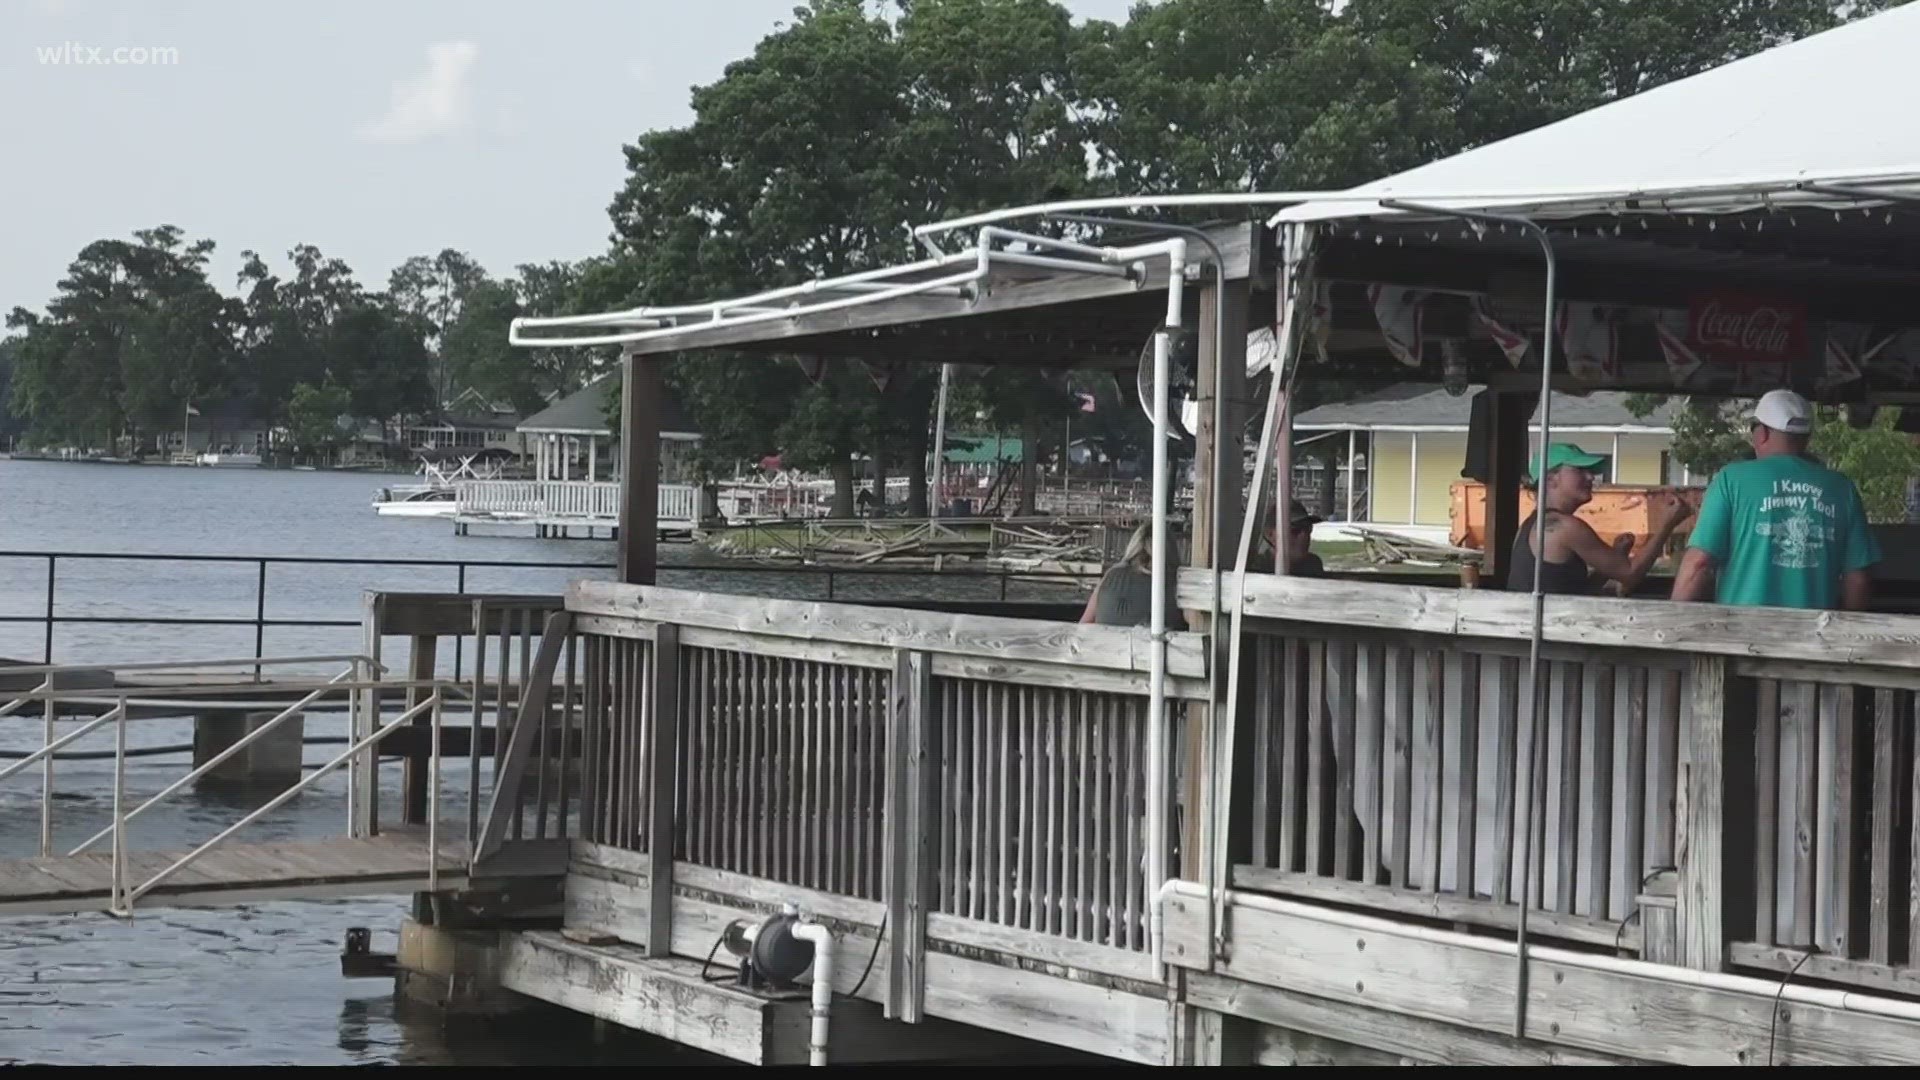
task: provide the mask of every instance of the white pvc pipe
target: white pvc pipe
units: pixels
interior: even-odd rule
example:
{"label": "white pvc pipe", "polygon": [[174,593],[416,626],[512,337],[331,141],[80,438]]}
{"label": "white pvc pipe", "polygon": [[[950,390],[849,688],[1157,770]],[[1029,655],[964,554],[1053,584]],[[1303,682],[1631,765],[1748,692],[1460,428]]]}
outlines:
{"label": "white pvc pipe", "polygon": [[[1167,548],[1170,479],[1167,465],[1169,356],[1172,332],[1181,326],[1186,240],[1172,239],[1125,249],[1104,251],[1102,256],[1110,262],[1129,261],[1164,253],[1169,261],[1166,324],[1154,339],[1154,358],[1152,520],[1149,711],[1148,716],[1148,884],[1158,890],[1166,880],[1167,783],[1166,770],[1166,699],[1165,692],[1167,631],[1166,586],[1170,571]],[[1162,976],[1161,940],[1163,928],[1158,904],[1149,911],[1149,941],[1156,981]]]}
{"label": "white pvc pipe", "polygon": [[[1770,998],[1780,996],[1783,1000],[1905,1020],[1920,1020],[1920,1002],[1909,1002],[1846,991],[1788,983],[1749,976],[1687,968],[1532,944],[1526,950],[1531,958],[1560,965]],[[1263,895],[1229,891],[1230,903],[1246,908],[1303,918],[1342,928],[1390,935],[1509,957],[1518,956],[1518,947],[1514,940],[1465,934]],[[1205,897],[1205,889],[1195,883],[1179,880],[1168,882],[1159,895],[1159,908],[1169,896]]]}
{"label": "white pvc pipe", "polygon": [[824,924],[803,921],[796,924],[791,931],[795,939],[812,943],[814,948],[811,1006],[811,1026],[809,1056],[809,1066],[824,1066],[828,1064],[829,1026],[832,995],[832,952],[833,936]]}

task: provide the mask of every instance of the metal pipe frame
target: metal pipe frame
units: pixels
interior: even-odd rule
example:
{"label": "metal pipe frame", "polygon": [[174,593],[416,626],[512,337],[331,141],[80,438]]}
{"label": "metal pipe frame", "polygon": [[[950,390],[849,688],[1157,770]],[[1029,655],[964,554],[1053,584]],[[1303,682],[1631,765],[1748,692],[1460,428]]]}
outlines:
{"label": "metal pipe frame", "polygon": [[[327,687],[311,692],[294,704],[287,707],[264,724],[250,732],[227,748],[124,815],[116,814],[115,823],[93,835],[67,853],[77,855],[191,782],[196,780],[275,729],[326,693]],[[334,687],[357,674],[357,662],[328,683],[328,687]],[[124,758],[124,745],[118,755]],[[471,740],[477,745],[477,736]]]}
{"label": "metal pipe frame", "polygon": [[[1542,698],[1539,674],[1544,622],[1543,560],[1536,557],[1531,593],[1531,629],[1528,666],[1529,718],[1526,742],[1527,762],[1523,830],[1515,830],[1523,847],[1523,872],[1516,931],[1516,988],[1513,1037],[1524,1038],[1527,996],[1527,936],[1533,868],[1533,829],[1539,794],[1535,789],[1540,769]],[[1539,402],[1540,460],[1544,462],[1546,449],[1551,441],[1551,404],[1557,261],[1549,233],[1535,221],[1525,216],[1441,208],[1399,200],[1382,204],[1412,212],[1439,214],[1481,225],[1489,223],[1513,225],[1531,234],[1542,248],[1546,267]],[[1536,515],[1544,510],[1544,475],[1535,478],[1542,488]]]}
{"label": "metal pipe frame", "polygon": [[[345,764],[387,735],[429,710],[439,711],[442,698],[437,689],[434,694],[402,712],[396,718],[350,746],[339,755],[319,767],[283,792],[178,859],[142,884],[125,892],[125,906],[119,914],[129,914],[134,903],[171,876],[192,863],[226,839],[292,799],[323,777]],[[437,884],[438,851],[430,852],[430,879]],[[430,843],[437,838],[437,830],[430,819]],[[437,752],[437,738],[433,746]]]}
{"label": "metal pipe frame", "polygon": [[[932,293],[951,293],[963,298],[976,294],[995,262],[1088,274],[1139,279],[1137,268],[1112,265],[1131,263],[1155,254],[1152,245],[1126,253],[987,226],[980,230],[975,247],[915,262],[760,292],[747,296],[693,305],[643,307],[596,315],[516,318],[509,325],[509,343],[521,347],[583,347],[625,344],[669,336],[701,327],[752,325]],[[573,327],[635,327],[619,333],[551,337],[528,334],[524,331]],[[996,249],[993,244],[1010,240],[1100,261],[1092,262]],[[766,308],[768,302],[850,290],[854,295],[778,308]],[[970,271],[905,283],[892,279],[972,263]]]}
{"label": "metal pipe frame", "polygon": [[[1213,574],[1209,635],[1217,649],[1220,638],[1220,617],[1222,608],[1221,561],[1223,508],[1220,495],[1226,466],[1220,447],[1224,422],[1222,357],[1225,344],[1226,283],[1223,251],[1203,230],[1187,226],[1152,222],[1140,222],[1075,213],[1048,214],[1049,219],[1104,227],[1131,228],[1186,237],[1208,248],[1213,258],[1215,296],[1212,366],[1213,382],[1212,421],[1215,442],[1211,478],[1214,493],[1210,503],[1210,537],[1209,564]],[[1208,937],[1215,956],[1224,955],[1224,939],[1222,935],[1224,893],[1216,893],[1216,848],[1219,832],[1218,813],[1208,813],[1203,851],[1207,886],[1210,898]],[[1221,716],[1210,713],[1208,727],[1208,790],[1218,792]],[[1210,661],[1207,675],[1210,709],[1219,709],[1219,663]],[[1226,744],[1231,746],[1232,728],[1226,727]]]}

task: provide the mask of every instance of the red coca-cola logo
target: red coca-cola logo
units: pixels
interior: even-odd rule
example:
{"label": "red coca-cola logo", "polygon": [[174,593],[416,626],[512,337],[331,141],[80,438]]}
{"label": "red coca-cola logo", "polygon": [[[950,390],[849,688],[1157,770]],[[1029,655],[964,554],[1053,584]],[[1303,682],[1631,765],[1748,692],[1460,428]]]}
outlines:
{"label": "red coca-cola logo", "polygon": [[1714,359],[1744,362],[1769,362],[1792,361],[1805,353],[1805,306],[1798,302],[1733,293],[1712,293],[1695,298],[1689,308],[1689,345]]}

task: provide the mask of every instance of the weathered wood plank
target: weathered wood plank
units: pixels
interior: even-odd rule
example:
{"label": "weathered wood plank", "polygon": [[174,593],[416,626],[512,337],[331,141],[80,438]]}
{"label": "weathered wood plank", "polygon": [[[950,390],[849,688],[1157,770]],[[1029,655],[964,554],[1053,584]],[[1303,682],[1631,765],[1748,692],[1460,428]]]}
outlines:
{"label": "weathered wood plank", "polygon": [[[575,612],[730,631],[1005,660],[1149,672],[1152,644],[1146,628],[1099,626],[992,616],[958,615],[836,603],[776,600],[576,579],[569,587],[567,607]],[[1166,635],[1167,673],[1182,678],[1206,678],[1204,635],[1174,630]]]}
{"label": "weathered wood plank", "polygon": [[[1233,884],[1236,888],[1279,895],[1510,931],[1517,928],[1518,906],[1477,897],[1409,891],[1252,866],[1233,867]],[[1535,910],[1528,914],[1529,935],[1636,951],[1642,938],[1638,923],[1622,923],[1586,916]]]}
{"label": "weathered wood plank", "polygon": [[1281,651],[1282,707],[1279,755],[1279,776],[1276,786],[1275,802],[1279,828],[1277,865],[1286,869],[1299,869],[1304,859],[1304,829],[1308,802],[1306,792],[1306,736],[1311,727],[1311,697],[1305,667],[1310,661],[1305,645],[1290,638],[1276,638],[1277,646]]}
{"label": "weathered wood plank", "polygon": [[[1811,945],[1814,939],[1817,880],[1814,848],[1818,816],[1818,727],[1817,686],[1804,682],[1782,686],[1782,785],[1784,789],[1789,766],[1795,779],[1792,800],[1782,790],[1782,810],[1792,812],[1791,827],[1782,834],[1787,847],[1781,858],[1782,871],[1791,864],[1792,872],[1787,932],[1780,940],[1793,945]],[[1789,729],[1792,734],[1792,765],[1787,765],[1787,740]],[[1792,699],[1792,724],[1789,728],[1788,697]]]}
{"label": "weathered wood plank", "polygon": [[933,913],[928,920],[928,946],[948,944],[988,950],[1042,963],[1118,978],[1148,982],[1153,978],[1151,958],[1143,953],[942,913]]}
{"label": "weathered wood plank", "polygon": [[1612,889],[1609,906],[1609,918],[1626,919],[1641,888],[1645,872],[1644,849],[1648,672],[1637,667],[1617,670],[1616,683],[1615,744],[1613,758],[1616,766],[1612,818]]}
{"label": "weathered wood plank", "polygon": [[1326,782],[1328,771],[1328,742],[1332,733],[1326,687],[1327,647],[1322,641],[1307,644],[1307,666],[1308,682],[1306,724],[1306,831],[1304,847],[1305,866],[1308,872],[1322,874],[1328,873],[1328,855],[1325,842],[1328,822],[1328,795]]}
{"label": "weathered wood plank", "polygon": [[[1766,1064],[1771,1041],[1773,1064],[1911,1064],[1920,1023],[1789,999],[1785,1022],[1774,1023],[1779,980],[1727,976],[1724,985],[1704,986],[1667,978],[1659,965],[1625,961],[1576,960],[1571,952],[1541,947],[1533,955],[1525,1036],[1532,1041],[1612,1053],[1627,1048],[1648,1061],[1688,1065]],[[1512,1031],[1516,971],[1510,945],[1442,931],[1419,932],[1384,920],[1356,918],[1353,925],[1334,925],[1308,908],[1273,909],[1279,902],[1250,899],[1232,904],[1233,949],[1219,975],[1400,1015],[1494,1031]],[[1167,945],[1193,944],[1205,938],[1205,900],[1183,894],[1170,899],[1166,921]]]}
{"label": "weathered wood plank", "polygon": [[564,888],[563,925],[566,929],[604,935],[644,948],[652,934],[651,927],[649,891],[644,875],[635,877],[578,864],[567,875]]}
{"label": "weathered wood plank", "polygon": [[1730,959],[1739,966],[1794,974],[1794,980],[1828,981],[1865,989],[1909,996],[1920,996],[1920,969],[1806,952],[1786,947],[1741,942],[1730,945]]}
{"label": "weathered wood plank", "polygon": [[1479,658],[1455,650],[1447,653],[1444,668],[1445,687],[1446,757],[1444,762],[1447,845],[1451,855],[1446,871],[1452,873],[1449,881],[1443,871],[1443,885],[1459,893],[1473,895],[1476,853],[1480,693]]}
{"label": "weathered wood plank", "polygon": [[[1883,966],[1890,964],[1892,953],[1895,825],[1902,812],[1901,787],[1897,782],[1899,735],[1897,709],[1898,691],[1880,688],[1873,693],[1872,794],[1868,912],[1869,930],[1868,961]],[[1771,907],[1757,925],[1771,932]],[[1761,791],[1763,821],[1767,820],[1765,807],[1766,791]],[[1763,886],[1761,896],[1767,898],[1767,889]]]}
{"label": "weathered wood plank", "polygon": [[[1704,603],[1692,604],[1553,595],[1544,599],[1544,640],[1559,644],[1681,651],[1721,655],[1912,670],[1920,650],[1920,630],[1908,615],[1774,609],[1763,611]],[[1359,581],[1251,574],[1244,578],[1244,611],[1253,618],[1519,641],[1531,638],[1531,596],[1494,590],[1461,590]],[[1178,604],[1204,607],[1211,594],[1210,571],[1185,568],[1178,577]]]}
{"label": "weathered wood plank", "polygon": [[1166,1051],[1168,1006],[1163,996],[1131,993],[1090,982],[1060,979],[1048,975],[932,951],[926,955],[927,1014],[1035,1040],[1141,1064],[1162,1065]]}
{"label": "weathered wood plank", "polygon": [[1853,760],[1854,688],[1829,684],[1819,687],[1820,761],[1818,780],[1820,791],[1817,806],[1815,944],[1831,956],[1849,956],[1852,886],[1854,871],[1852,834],[1855,824],[1852,813],[1854,782]]}
{"label": "weathered wood plank", "polygon": [[[1412,744],[1415,737],[1413,720],[1414,654],[1408,647],[1394,646],[1387,651],[1385,739],[1387,747],[1387,759],[1383,773],[1385,812],[1381,815],[1390,834],[1388,864],[1389,883],[1394,887],[1404,889],[1410,886],[1410,856],[1414,801],[1412,773]],[[1280,869],[1293,869],[1288,864],[1280,863]]]}
{"label": "weathered wood plank", "polygon": [[1615,675],[1614,668],[1591,663],[1585,667],[1578,759],[1582,777],[1576,835],[1580,847],[1578,892],[1573,912],[1606,919],[1611,891],[1611,821],[1613,765],[1612,761]]}
{"label": "weathered wood plank", "polygon": [[1419,806],[1415,828],[1419,843],[1419,887],[1431,892],[1439,890],[1443,860],[1443,756],[1445,717],[1444,677],[1444,653],[1436,649],[1422,649],[1417,655],[1416,666],[1415,709],[1419,770],[1415,783],[1418,792]]}
{"label": "weathered wood plank", "polygon": [[931,801],[935,787],[930,772],[936,773],[941,764],[933,759],[933,688],[927,653],[902,650],[895,664],[887,749],[886,871],[889,922],[893,929],[886,1016],[912,1023],[920,1021],[926,985],[924,965],[926,922],[932,902]]}
{"label": "weathered wood plank", "polygon": [[1760,941],[1771,944],[1775,934],[1777,891],[1779,885],[1777,827],[1779,816],[1779,755],[1780,685],[1777,680],[1765,679],[1756,681],[1755,790],[1756,794],[1755,935]]}
{"label": "weathered wood plank", "polygon": [[1513,1039],[1506,1035],[1421,1019],[1198,972],[1187,975],[1187,1000],[1195,1006],[1277,1027],[1375,1049],[1430,1064],[1456,1066],[1580,1066],[1633,1064],[1630,1060],[1586,1051]]}
{"label": "weathered wood plank", "polygon": [[1736,930],[1745,934],[1745,918],[1751,911],[1751,850],[1730,834],[1750,820],[1753,763],[1751,709],[1742,707],[1744,682],[1729,674],[1724,657],[1695,657],[1689,681],[1691,691],[1686,722],[1687,741],[1683,750],[1685,781],[1680,785],[1676,819],[1679,840],[1677,910],[1679,963],[1692,968],[1717,971],[1726,967],[1726,946]]}
{"label": "weathered wood plank", "polygon": [[1383,787],[1385,754],[1385,650],[1380,646],[1364,646],[1358,649],[1355,706],[1358,720],[1354,754],[1356,773],[1354,785],[1362,833],[1360,880],[1377,883],[1383,880]]}
{"label": "weathered wood plank", "polygon": [[649,858],[650,911],[658,914],[650,923],[646,954],[654,957],[669,955],[671,934],[670,921],[675,849],[675,767],[680,755],[679,699],[681,654],[677,626],[660,625],[652,646],[651,699],[648,703],[649,715],[647,838]]}

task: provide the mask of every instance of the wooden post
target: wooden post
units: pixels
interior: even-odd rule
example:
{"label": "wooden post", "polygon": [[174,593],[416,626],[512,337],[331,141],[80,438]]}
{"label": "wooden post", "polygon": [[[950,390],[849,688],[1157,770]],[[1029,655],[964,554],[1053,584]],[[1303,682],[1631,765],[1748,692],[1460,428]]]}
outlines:
{"label": "wooden post", "polygon": [[1754,707],[1746,698],[1752,683],[1734,678],[1725,656],[1694,656],[1690,668],[1690,702],[1681,743],[1681,775],[1676,786],[1675,829],[1679,885],[1676,906],[1679,964],[1696,969],[1724,970],[1731,936],[1751,934],[1754,897]]}
{"label": "wooden post", "polygon": [[659,624],[655,632],[648,759],[649,768],[648,791],[649,927],[645,954],[656,959],[671,956],[671,941],[675,823],[674,818],[679,684],[678,627],[673,624]]}
{"label": "wooden post", "polygon": [[663,393],[662,360],[629,354],[623,360],[621,455],[622,464],[618,551],[619,581],[629,584],[654,584],[656,576],[659,468],[659,405]]}
{"label": "wooden post", "polygon": [[1510,553],[1520,525],[1520,487],[1527,470],[1530,419],[1537,406],[1537,398],[1530,393],[1501,391],[1491,395],[1487,436],[1492,441],[1489,454],[1490,476],[1486,497],[1486,516],[1481,576],[1488,587],[1503,588],[1510,565]]}
{"label": "wooden post", "polygon": [[[405,760],[403,779],[403,821],[408,825],[426,824],[429,801],[429,770],[427,729],[431,726],[431,718],[424,713],[412,719],[411,725],[419,734]],[[414,683],[434,679],[438,640],[436,635],[415,635],[412,639],[408,679]],[[424,687],[413,687],[406,692],[407,707],[412,708],[426,701],[433,691]]]}
{"label": "wooden post", "polygon": [[886,755],[884,879],[890,947],[890,967],[884,1017],[917,1024],[923,1017],[925,939],[930,889],[928,838],[934,824],[930,804],[933,791],[930,779],[938,769],[929,759],[932,698],[930,653],[896,649]]}
{"label": "wooden post", "polygon": [[[1212,566],[1216,549],[1223,572],[1237,560],[1241,513],[1245,415],[1245,359],[1249,302],[1249,282],[1228,281],[1223,296],[1210,277],[1200,294],[1198,321],[1199,358],[1194,503],[1188,565],[1204,569]],[[1211,718],[1221,703],[1187,705],[1186,712],[1182,864],[1172,872],[1192,880],[1203,876],[1201,853],[1205,852],[1205,823],[1212,806],[1208,796],[1214,786],[1208,749]],[[1228,642],[1211,625],[1207,608],[1186,611],[1188,628],[1208,633],[1214,664],[1225,665]],[[1222,846],[1210,855],[1217,868],[1225,865],[1226,836],[1215,837]],[[1215,461],[1222,459],[1228,463],[1215,486]],[[1216,396],[1222,413],[1219,429],[1213,422]],[[1219,349],[1218,382],[1212,357]],[[1220,519],[1216,534],[1213,508],[1219,507]],[[1220,340],[1215,342],[1217,317]],[[1278,542],[1285,543],[1284,529]]]}

